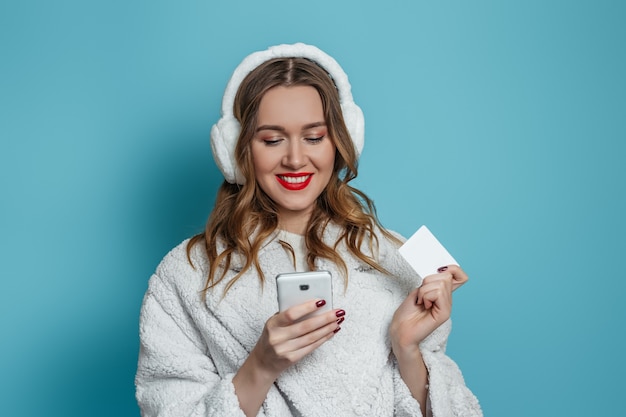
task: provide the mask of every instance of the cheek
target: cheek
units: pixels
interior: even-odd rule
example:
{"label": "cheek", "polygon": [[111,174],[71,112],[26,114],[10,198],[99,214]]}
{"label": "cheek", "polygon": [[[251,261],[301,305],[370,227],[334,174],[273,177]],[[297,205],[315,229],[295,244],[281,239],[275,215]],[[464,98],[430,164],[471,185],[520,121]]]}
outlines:
{"label": "cheek", "polygon": [[267,156],[267,152],[263,152],[263,149],[253,145],[251,154],[254,171],[257,176],[268,170],[268,168],[270,165],[270,159],[268,154]]}
{"label": "cheek", "polygon": [[331,170],[331,172],[334,167],[334,164],[336,152],[336,150],[335,146],[331,144],[327,148],[323,150],[319,157],[321,162],[322,162],[324,167]]}

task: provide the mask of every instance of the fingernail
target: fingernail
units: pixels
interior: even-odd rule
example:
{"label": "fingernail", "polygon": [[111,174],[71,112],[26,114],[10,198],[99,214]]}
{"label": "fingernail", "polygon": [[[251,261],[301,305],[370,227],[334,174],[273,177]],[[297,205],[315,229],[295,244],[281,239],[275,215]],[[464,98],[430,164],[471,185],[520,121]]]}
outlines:
{"label": "fingernail", "polygon": [[326,302],[325,300],[320,300],[316,302],[316,305],[318,308],[323,306],[327,303]]}
{"label": "fingernail", "polygon": [[336,316],[339,317],[341,317],[345,315],[345,311],[343,310],[339,310],[336,312]]}
{"label": "fingernail", "polygon": [[338,324],[341,324],[345,319],[345,317],[342,317],[336,320],[337,325]]}
{"label": "fingernail", "polygon": [[439,270],[436,270],[440,273],[445,271],[449,268],[447,266],[443,266],[437,269]]}
{"label": "fingernail", "polygon": [[341,327],[338,326],[333,332],[333,333],[337,333],[340,329],[341,331]]}

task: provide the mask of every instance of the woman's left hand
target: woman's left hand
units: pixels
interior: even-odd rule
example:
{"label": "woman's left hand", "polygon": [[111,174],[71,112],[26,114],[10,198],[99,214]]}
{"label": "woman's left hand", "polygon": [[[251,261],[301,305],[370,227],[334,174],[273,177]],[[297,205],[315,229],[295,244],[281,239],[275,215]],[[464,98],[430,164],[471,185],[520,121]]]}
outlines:
{"label": "woman's left hand", "polygon": [[412,291],[395,312],[390,328],[390,333],[393,349],[396,354],[416,351],[423,340],[450,317],[452,304],[452,291],[464,284],[469,279],[464,271],[456,265],[451,265],[440,268],[438,273],[425,278],[421,286]]}

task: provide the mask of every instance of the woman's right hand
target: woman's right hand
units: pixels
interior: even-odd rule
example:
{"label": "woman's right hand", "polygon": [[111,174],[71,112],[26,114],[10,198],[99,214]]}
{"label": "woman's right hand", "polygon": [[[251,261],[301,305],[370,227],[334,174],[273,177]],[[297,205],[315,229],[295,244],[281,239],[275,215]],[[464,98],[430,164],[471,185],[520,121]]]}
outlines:
{"label": "woman's right hand", "polygon": [[250,417],[256,416],[271,386],[283,371],[316,349],[335,335],[339,329],[345,315],[345,311],[336,309],[298,321],[309,314],[314,312],[325,304],[324,300],[315,299],[292,307],[269,318],[257,343],[232,380],[240,406],[246,416]]}
{"label": "woman's right hand", "polygon": [[332,338],[340,329],[340,325],[345,317],[345,310],[336,309],[298,321],[304,317],[325,305],[325,301],[316,299],[292,307],[269,318],[264,327],[262,334],[250,355],[262,370],[276,379],[285,369],[298,362],[304,357]]}

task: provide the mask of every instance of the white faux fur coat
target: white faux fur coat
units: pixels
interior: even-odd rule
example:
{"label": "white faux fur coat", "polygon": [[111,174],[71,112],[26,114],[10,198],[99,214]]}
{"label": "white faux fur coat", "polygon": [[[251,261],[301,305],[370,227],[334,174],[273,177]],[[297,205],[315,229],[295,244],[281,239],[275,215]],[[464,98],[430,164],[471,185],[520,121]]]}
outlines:
{"label": "white faux fur coat", "polygon": [[[225,282],[240,270],[241,264],[235,258],[225,280],[202,300],[201,292],[207,276],[208,264],[201,245],[196,245],[191,252],[195,268],[190,265],[186,257],[187,240],[172,250],[163,260],[150,280],[141,311],[140,326],[141,343],[136,381],[136,393],[142,416],[179,417],[187,416],[244,417],[235,394],[232,378],[257,342],[267,319],[278,311],[275,280],[277,274],[294,270],[290,256],[275,238],[270,238],[260,252],[259,259],[267,281],[262,286],[254,270],[245,273],[222,298]],[[398,253],[394,245],[381,236],[378,256],[380,262],[394,277],[385,276],[350,255],[342,243],[337,250],[348,266],[349,278],[347,291],[337,266],[325,260],[318,260],[317,268],[331,271],[333,278],[333,307],[346,310],[346,317],[341,330],[329,341],[282,374],[271,388],[257,416],[269,417],[300,416],[307,417],[392,416],[421,417],[420,407],[401,378],[391,351],[388,328],[396,308],[413,288],[420,284],[418,277]],[[430,335],[420,346],[428,369],[431,410],[435,417],[462,416],[483,416],[477,401],[465,385],[461,372],[453,361],[445,355],[446,342],[451,326],[449,320]],[[338,231],[330,226],[324,236],[327,243],[334,244]]]}

